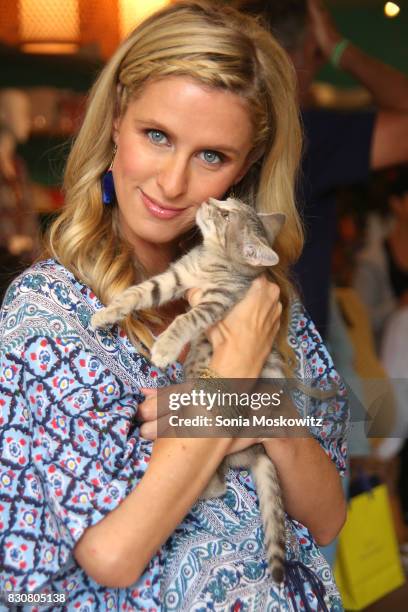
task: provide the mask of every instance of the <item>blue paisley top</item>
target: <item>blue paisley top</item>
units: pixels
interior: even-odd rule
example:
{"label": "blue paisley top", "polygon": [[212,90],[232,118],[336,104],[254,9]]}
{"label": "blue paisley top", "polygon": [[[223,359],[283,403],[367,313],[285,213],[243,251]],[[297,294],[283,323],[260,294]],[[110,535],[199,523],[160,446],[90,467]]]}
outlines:
{"label": "blue paisley top", "polygon": [[[232,468],[228,474],[228,491],[224,498],[198,501],[172,535],[152,559],[137,583],[126,589],[104,588],[87,576],[73,558],[72,550],[86,528],[98,522],[127,496],[143,476],[150,459],[152,443],[140,437],[135,417],[141,399],[140,386],[163,386],[182,380],[182,366],[174,363],[166,372],[157,370],[130,343],[118,326],[109,331],[92,330],[89,323],[92,313],[102,306],[91,290],[55,261],[49,259],[30,268],[11,285],[4,301],[0,323],[0,591],[67,593],[66,609],[81,612],[98,610],[187,611],[268,611],[305,609],[296,589],[289,585],[279,588],[271,582],[264,556],[263,539],[257,497],[249,472]],[[340,380],[314,326],[299,304],[294,306],[289,340],[297,355],[299,376],[318,379],[323,387]],[[343,610],[330,569],[305,526],[287,516],[287,559],[299,559],[325,586],[324,600],[328,610]],[[325,410],[325,426],[314,434],[340,470],[344,472],[346,451],[344,433],[348,415],[344,397]],[[303,581],[309,609],[320,609],[312,579]],[[47,608],[31,606],[33,612]]]}

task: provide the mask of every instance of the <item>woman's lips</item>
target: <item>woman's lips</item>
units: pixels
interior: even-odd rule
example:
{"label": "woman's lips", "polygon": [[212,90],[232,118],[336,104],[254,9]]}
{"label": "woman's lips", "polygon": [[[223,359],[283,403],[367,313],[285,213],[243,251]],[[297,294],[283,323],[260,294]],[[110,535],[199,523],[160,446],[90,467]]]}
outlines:
{"label": "woman's lips", "polygon": [[171,219],[182,213],[186,209],[174,209],[164,208],[159,205],[155,202],[150,199],[143,191],[140,191],[142,201],[147,209],[154,217],[162,219]]}

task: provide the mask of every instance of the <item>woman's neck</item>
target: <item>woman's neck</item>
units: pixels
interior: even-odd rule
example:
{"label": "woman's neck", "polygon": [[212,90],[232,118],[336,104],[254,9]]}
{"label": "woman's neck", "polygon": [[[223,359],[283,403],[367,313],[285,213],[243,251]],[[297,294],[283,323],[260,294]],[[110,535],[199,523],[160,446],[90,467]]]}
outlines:
{"label": "woman's neck", "polygon": [[134,245],[134,250],[136,258],[141,264],[149,277],[160,274],[168,268],[171,262],[175,260],[179,255],[179,250],[177,245],[162,244],[162,245],[143,241],[143,244]]}

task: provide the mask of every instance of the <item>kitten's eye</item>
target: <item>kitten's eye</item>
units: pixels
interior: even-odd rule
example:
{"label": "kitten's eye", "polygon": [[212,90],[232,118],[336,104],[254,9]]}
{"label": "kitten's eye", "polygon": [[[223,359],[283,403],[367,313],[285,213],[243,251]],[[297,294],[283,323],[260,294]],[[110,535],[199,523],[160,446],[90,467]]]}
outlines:
{"label": "kitten's eye", "polygon": [[230,219],[229,218],[230,213],[227,211],[223,211],[225,210],[221,211],[221,216],[226,219]]}
{"label": "kitten's eye", "polygon": [[167,138],[165,134],[162,131],[153,129],[150,129],[146,132],[148,136],[149,140],[155,144],[163,144],[167,142]]}

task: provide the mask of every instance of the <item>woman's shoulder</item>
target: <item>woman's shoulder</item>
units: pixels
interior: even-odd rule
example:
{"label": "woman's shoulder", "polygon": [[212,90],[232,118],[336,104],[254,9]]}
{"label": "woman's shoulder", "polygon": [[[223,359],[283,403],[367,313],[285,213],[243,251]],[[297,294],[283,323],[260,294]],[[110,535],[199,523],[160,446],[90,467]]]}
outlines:
{"label": "woman's shoulder", "polygon": [[169,366],[167,373],[155,369],[132,343],[120,327],[95,329],[91,324],[92,314],[103,306],[91,288],[82,283],[68,270],[55,260],[50,259],[35,264],[22,273],[10,286],[5,296],[0,315],[0,343],[4,353],[10,354],[27,355],[27,346],[36,346],[36,352],[40,353],[44,345],[51,346],[58,352],[62,345],[65,356],[75,356],[78,362],[85,363],[95,358],[106,366],[120,379],[132,386],[134,380],[141,380],[143,386],[166,386],[170,381],[179,382],[182,377],[181,367]]}
{"label": "woman's shoulder", "polygon": [[1,308],[0,327],[9,331],[14,327],[20,327],[28,322],[41,319],[44,323],[59,320],[65,330],[69,319],[75,327],[86,329],[90,327],[90,320],[93,312],[102,306],[97,297],[88,286],[82,283],[66,268],[54,259],[49,259],[36,263],[28,268],[13,281],[7,291]]}
{"label": "woman's shoulder", "polygon": [[98,306],[98,301],[89,288],[78,281],[71,272],[55,260],[49,259],[32,265],[16,278],[7,290],[1,309],[0,320],[0,341],[7,350],[21,349],[29,338],[35,337],[62,338],[68,339],[82,338],[89,332],[91,316]]}
{"label": "woman's shoulder", "polygon": [[54,259],[48,259],[34,264],[19,275],[11,284],[7,290],[3,304],[3,309],[9,309],[11,305],[17,301],[19,302],[24,301],[28,298],[35,302],[40,299],[59,302],[61,305],[66,306],[70,303],[76,303],[79,297],[85,298],[88,302],[93,303],[96,308],[101,306],[97,298],[90,288],[76,279],[72,272]]}

